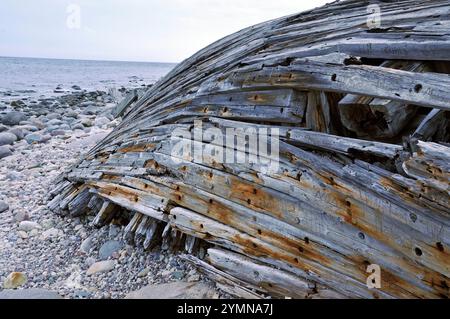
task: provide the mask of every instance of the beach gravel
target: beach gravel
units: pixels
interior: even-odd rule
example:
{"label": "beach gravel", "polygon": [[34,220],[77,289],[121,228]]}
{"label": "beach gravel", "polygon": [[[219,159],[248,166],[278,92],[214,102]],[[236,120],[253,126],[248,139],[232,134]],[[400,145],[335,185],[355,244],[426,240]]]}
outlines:
{"label": "beach gravel", "polygon": [[[194,268],[176,255],[156,247],[150,251],[145,251],[141,248],[128,245],[124,240],[125,225],[108,225],[99,229],[91,225],[94,216],[62,217],[46,209],[48,192],[52,189],[56,177],[79,159],[81,155],[107,136],[118,122],[112,118],[111,112],[115,105],[104,91],[91,92],[74,90],[73,93],[51,98],[41,98],[35,101],[23,99],[23,103],[15,102],[14,112],[9,108],[0,112],[2,133],[8,145],[0,147],[0,283],[7,283],[8,288],[20,283],[17,291],[0,287],[0,298],[8,298],[16,296],[20,298],[58,297],[79,299],[92,298],[122,298],[145,287],[176,282],[186,282],[188,278],[194,282],[209,283]],[[187,285],[178,285],[176,293],[188,295],[194,290]],[[23,141],[18,128],[23,132]]]}

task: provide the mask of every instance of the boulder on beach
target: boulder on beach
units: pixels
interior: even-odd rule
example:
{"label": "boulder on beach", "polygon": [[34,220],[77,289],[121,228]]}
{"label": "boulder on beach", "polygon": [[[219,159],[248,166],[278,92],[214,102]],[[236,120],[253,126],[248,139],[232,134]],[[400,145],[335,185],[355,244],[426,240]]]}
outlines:
{"label": "boulder on beach", "polygon": [[13,154],[9,147],[7,146],[0,146],[0,159],[10,156]]}
{"label": "boulder on beach", "polygon": [[215,293],[214,289],[205,284],[199,283],[172,282],[174,283],[171,283],[154,285],[150,285],[133,292],[130,292],[126,297],[126,299],[211,299]]}
{"label": "boulder on beach", "polygon": [[66,135],[66,131],[61,129],[54,129],[56,130],[52,130],[50,134],[52,136],[62,136]]}
{"label": "boulder on beach", "polygon": [[11,129],[7,132],[13,134],[17,137],[17,140],[21,140],[23,139],[25,134],[23,129],[22,129],[18,127],[15,127]]}
{"label": "boulder on beach", "polygon": [[24,273],[20,272],[11,272],[6,278],[3,283],[3,288],[6,289],[15,289],[23,285],[27,282],[27,277]]}
{"label": "boulder on beach", "polygon": [[25,140],[30,144],[39,143],[44,143],[50,140],[51,136],[47,135],[43,135],[39,133],[32,133],[25,136]]}
{"label": "boulder on beach", "polygon": [[105,260],[112,256],[115,253],[120,250],[123,246],[124,245],[120,242],[119,241],[111,240],[112,241],[108,241],[101,246],[99,252],[99,257],[101,260]]}
{"label": "boulder on beach", "polygon": [[24,113],[16,111],[12,111],[12,112],[7,113],[2,117],[1,122],[3,124],[12,126],[17,125],[22,121],[26,121],[28,118]]}
{"label": "boulder on beach", "polygon": [[102,127],[110,123],[110,120],[107,118],[103,116],[100,116],[96,118],[94,122],[97,127]]}
{"label": "boulder on beach", "polygon": [[116,265],[116,261],[112,260],[108,260],[106,261],[100,261],[95,263],[90,266],[86,273],[89,276],[98,273],[108,272],[114,269],[115,265]]}
{"label": "boulder on beach", "polygon": [[61,85],[58,85],[54,90],[53,92],[56,93],[64,93],[64,91]]}
{"label": "boulder on beach", "polygon": [[84,130],[84,125],[80,123],[77,123],[75,124],[71,127],[73,131],[74,130]]}
{"label": "boulder on beach", "polygon": [[30,124],[23,124],[25,125],[21,125],[14,128],[19,128],[26,132],[26,131],[31,132],[35,132],[40,130],[35,126]]}
{"label": "boulder on beach", "polygon": [[63,121],[57,118],[54,118],[50,120],[47,123],[48,126],[58,126],[64,123],[63,122]]}
{"label": "boulder on beach", "polygon": [[24,107],[26,104],[21,100],[15,100],[17,101],[12,101],[10,104],[11,106],[15,108],[18,107]]}
{"label": "boulder on beach", "polygon": [[29,232],[27,231],[31,231],[34,229],[42,229],[42,228],[37,222],[31,221],[23,221],[19,223],[19,225],[18,229],[22,231]]}
{"label": "boulder on beach", "polygon": [[11,133],[7,132],[2,132],[4,133],[0,133],[0,146],[8,145],[12,145],[18,139],[17,136]]}
{"label": "boulder on beach", "polygon": [[56,292],[39,288],[31,288],[29,289],[7,290],[0,292],[0,299],[17,299],[21,300],[30,299],[36,300],[37,299],[43,300],[58,299],[64,299]]}
{"label": "boulder on beach", "polygon": [[93,121],[87,118],[85,118],[81,120],[81,124],[85,127],[92,127],[94,125]]}

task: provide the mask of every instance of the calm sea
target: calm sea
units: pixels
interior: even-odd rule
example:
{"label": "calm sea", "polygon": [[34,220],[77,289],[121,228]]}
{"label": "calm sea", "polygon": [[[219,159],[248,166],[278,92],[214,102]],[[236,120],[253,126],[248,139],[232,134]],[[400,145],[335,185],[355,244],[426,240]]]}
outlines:
{"label": "calm sea", "polygon": [[100,89],[106,91],[111,88],[130,87],[138,87],[144,85],[152,84],[170,71],[176,65],[165,63],[130,62],[72,60],[28,58],[0,57],[0,94],[4,97],[10,97],[40,95],[55,95],[54,91],[59,85],[63,90],[72,91],[71,87],[75,85],[79,86],[83,89],[90,90]]}

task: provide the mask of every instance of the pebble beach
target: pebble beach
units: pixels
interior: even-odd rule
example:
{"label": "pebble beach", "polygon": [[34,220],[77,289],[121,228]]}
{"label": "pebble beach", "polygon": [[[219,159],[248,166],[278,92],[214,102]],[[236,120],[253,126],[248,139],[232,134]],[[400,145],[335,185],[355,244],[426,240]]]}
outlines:
{"label": "pebble beach", "polygon": [[205,279],[191,266],[177,256],[162,250],[158,247],[148,252],[130,245],[123,240],[124,225],[109,225],[99,229],[92,226],[93,215],[80,218],[63,218],[49,211],[46,206],[48,193],[56,177],[110,132],[120,122],[112,114],[113,109],[128,90],[123,88],[113,93],[97,90],[90,91],[75,85],[68,88],[59,86],[54,89],[54,96],[36,98],[32,95],[26,97],[26,90],[20,92],[20,98],[14,98],[13,92],[4,92],[0,97],[0,298],[142,298],[160,297],[165,298],[221,298],[221,294],[209,281]]}

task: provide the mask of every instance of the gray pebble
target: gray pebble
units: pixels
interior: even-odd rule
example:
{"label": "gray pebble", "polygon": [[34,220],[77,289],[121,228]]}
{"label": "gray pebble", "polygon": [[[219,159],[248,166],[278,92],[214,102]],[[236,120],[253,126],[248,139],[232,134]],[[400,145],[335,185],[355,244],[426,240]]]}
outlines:
{"label": "gray pebble", "polygon": [[11,133],[7,132],[2,132],[4,133],[0,133],[0,146],[7,145],[12,145],[16,140],[17,142],[17,136]]}
{"label": "gray pebble", "polygon": [[9,147],[5,146],[0,146],[0,159],[10,156],[13,154]]}
{"label": "gray pebble", "polygon": [[37,133],[32,133],[25,136],[25,140],[30,144],[37,143],[44,143],[48,141],[51,137],[48,135],[44,135]]}
{"label": "gray pebble", "polygon": [[2,123],[6,125],[10,125],[11,126],[20,124],[21,121],[23,121],[27,120],[28,117],[23,113],[21,112],[14,111],[7,113],[2,119]]}
{"label": "gray pebble", "polygon": [[0,201],[0,213],[2,213],[8,210],[9,209],[9,205],[5,202],[4,201]]}
{"label": "gray pebble", "polygon": [[116,252],[120,250],[123,246],[121,242],[113,240],[112,240],[105,242],[100,248],[99,252],[99,256],[100,260],[105,260],[111,257]]}

